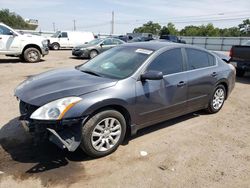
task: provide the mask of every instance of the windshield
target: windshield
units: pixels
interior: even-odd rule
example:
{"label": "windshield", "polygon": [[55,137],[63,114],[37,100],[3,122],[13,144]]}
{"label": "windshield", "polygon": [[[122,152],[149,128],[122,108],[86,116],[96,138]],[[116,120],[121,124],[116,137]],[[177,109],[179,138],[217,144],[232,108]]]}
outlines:
{"label": "windshield", "polygon": [[95,39],[89,42],[88,43],[88,44],[95,45],[101,42],[102,41],[104,40],[102,39]]}
{"label": "windshield", "polygon": [[56,32],[56,33],[51,36],[52,37],[57,38],[59,36],[61,32],[59,31]]}
{"label": "windshield", "polygon": [[139,49],[135,47],[116,47],[99,55],[85,64],[78,68],[82,71],[96,75],[110,78],[121,79],[126,78],[136,71],[143,63],[153,52],[152,50],[143,49]]}

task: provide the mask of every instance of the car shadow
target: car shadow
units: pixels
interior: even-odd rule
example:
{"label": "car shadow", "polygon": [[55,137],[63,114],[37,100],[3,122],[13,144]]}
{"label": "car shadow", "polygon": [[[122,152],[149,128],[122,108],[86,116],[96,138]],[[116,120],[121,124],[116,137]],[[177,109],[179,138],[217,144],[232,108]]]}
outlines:
{"label": "car shadow", "polygon": [[15,58],[11,59],[13,58],[10,58],[6,59],[0,59],[0,64],[15,64],[19,63],[32,64],[44,62],[46,60],[41,59],[40,61],[33,63],[28,63],[18,58]]}
{"label": "car shadow", "polygon": [[89,58],[83,57],[76,57],[73,56],[69,57],[70,59],[81,60],[91,60]]}
{"label": "car shadow", "polygon": [[[36,174],[61,168],[62,167],[69,166],[70,172],[67,172],[72,174],[82,169],[75,162],[82,162],[92,160],[95,158],[88,157],[81,149],[78,149],[74,152],[68,152],[68,151],[59,149],[58,147],[49,141],[36,145],[33,144],[32,136],[27,132],[24,129],[19,122],[17,117],[11,120],[0,129],[0,145],[2,149],[0,147],[0,165],[4,164],[1,170],[9,174],[13,175],[13,171],[19,171],[25,174]],[[141,130],[134,136],[126,138],[122,145],[127,145],[130,140],[138,138],[142,136],[176,124],[183,121],[196,117],[200,115],[205,115],[204,111],[199,111],[199,112],[188,114],[171,120],[148,127]],[[16,161],[22,164],[17,165]],[[5,156],[8,154],[9,158]]]}
{"label": "car shadow", "polygon": [[179,117],[177,117],[173,119],[168,120],[154,125],[146,127],[137,131],[137,134],[132,136],[127,136],[122,145],[127,145],[131,140],[136,139],[142,136],[149,134],[153,132],[155,132],[168,127],[173,126],[183,121],[191,119],[197,117],[201,115],[210,115],[203,110],[201,110],[196,112],[187,114]]}
{"label": "car shadow", "polygon": [[242,83],[245,84],[250,84],[250,72],[248,72],[242,77],[236,77],[236,82]]}
{"label": "car shadow", "polygon": [[[18,120],[18,117],[10,121],[6,124],[0,129],[0,145],[2,148],[2,152],[0,149],[0,164],[4,164],[6,168],[0,169],[6,172],[11,171],[10,167],[14,162],[14,161],[22,163],[27,163],[35,165],[25,171],[25,173],[38,173],[62,167],[68,165],[70,161],[75,162],[80,162],[84,161],[91,160],[91,158],[87,156],[79,149],[74,152],[69,152],[60,149],[55,145],[53,143],[47,142],[37,145],[33,144],[32,136],[23,129]],[[10,155],[10,159],[6,158],[6,153]]]}

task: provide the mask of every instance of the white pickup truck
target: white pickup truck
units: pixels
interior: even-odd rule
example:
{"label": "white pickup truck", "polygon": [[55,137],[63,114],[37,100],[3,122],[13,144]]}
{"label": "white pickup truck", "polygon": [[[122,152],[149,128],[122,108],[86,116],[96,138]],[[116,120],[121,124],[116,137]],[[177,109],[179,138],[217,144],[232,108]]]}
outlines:
{"label": "white pickup truck", "polygon": [[7,55],[5,56],[19,57],[21,60],[32,63],[40,61],[41,57],[42,56],[46,55],[49,53],[48,46],[48,40],[40,36],[25,34],[21,34],[17,32],[3,23],[0,23],[0,54]]}

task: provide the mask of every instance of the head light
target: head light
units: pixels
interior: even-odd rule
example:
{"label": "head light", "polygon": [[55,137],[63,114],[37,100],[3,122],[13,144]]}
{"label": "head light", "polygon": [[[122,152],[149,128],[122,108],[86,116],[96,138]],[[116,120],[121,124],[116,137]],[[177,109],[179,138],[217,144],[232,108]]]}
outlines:
{"label": "head light", "polygon": [[31,119],[42,120],[58,120],[62,119],[66,112],[71,109],[74,105],[82,100],[82,98],[78,97],[66,97],[68,98],[64,98],[53,101],[39,108],[34,112],[32,114],[30,117]]}

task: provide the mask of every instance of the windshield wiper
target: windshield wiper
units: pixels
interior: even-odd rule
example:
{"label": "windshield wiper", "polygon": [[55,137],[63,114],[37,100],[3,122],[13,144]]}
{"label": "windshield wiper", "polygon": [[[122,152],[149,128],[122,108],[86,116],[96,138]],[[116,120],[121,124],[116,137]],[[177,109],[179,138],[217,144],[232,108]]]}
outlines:
{"label": "windshield wiper", "polygon": [[97,73],[90,70],[81,70],[80,68],[80,71],[88,74],[94,75],[99,77],[103,77],[101,75]]}

